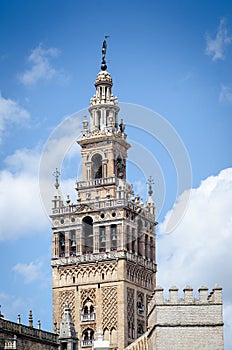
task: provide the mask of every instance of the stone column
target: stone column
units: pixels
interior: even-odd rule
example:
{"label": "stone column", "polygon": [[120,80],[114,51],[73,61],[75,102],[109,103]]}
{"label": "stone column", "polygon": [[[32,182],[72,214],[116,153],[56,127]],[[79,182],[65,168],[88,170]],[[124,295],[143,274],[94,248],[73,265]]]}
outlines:
{"label": "stone column", "polygon": [[69,231],[65,231],[65,257],[68,257],[70,254],[70,244],[69,235]]}
{"label": "stone column", "polygon": [[109,252],[110,251],[111,243],[111,229],[110,225],[109,225],[105,227],[105,231],[106,243],[106,252]]}
{"label": "stone column", "polygon": [[97,227],[93,227],[93,253],[98,253],[99,251],[99,236],[100,228],[99,226]]}
{"label": "stone column", "polygon": [[81,255],[82,253],[82,244],[81,231],[79,228],[76,232],[76,253],[77,255]]}

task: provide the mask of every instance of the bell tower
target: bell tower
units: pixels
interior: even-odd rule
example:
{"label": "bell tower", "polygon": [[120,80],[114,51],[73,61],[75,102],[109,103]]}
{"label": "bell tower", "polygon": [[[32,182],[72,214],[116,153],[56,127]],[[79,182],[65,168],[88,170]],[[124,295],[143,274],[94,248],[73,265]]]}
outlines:
{"label": "bell tower", "polygon": [[147,323],[147,305],[155,286],[156,265],[155,246],[156,239],[155,234],[155,206],[152,198],[151,179],[149,183],[149,196],[145,205],[138,195],[134,196],[132,184],[127,183],[126,174],[127,152],[130,147],[125,130],[125,125],[123,121],[118,122],[119,107],[117,98],[112,93],[113,82],[111,76],[108,72],[105,59],[106,51],[106,40],[104,40],[102,50],[102,59],[101,70],[98,74],[95,81],[96,92],[89,104],[90,123],[86,117],[83,122],[82,138],[76,142],[81,146],[82,162],[82,180],[76,182],[75,188],[77,192],[77,203],[71,203],[68,197],[65,203],[59,194],[59,171],[56,172],[56,192],[53,199],[52,220],[53,321],[59,325],[62,319],[65,306],[68,303],[79,341],[79,349],[91,349],[94,342],[100,329],[103,334],[103,339],[110,342],[110,349],[122,350],[146,331]]}

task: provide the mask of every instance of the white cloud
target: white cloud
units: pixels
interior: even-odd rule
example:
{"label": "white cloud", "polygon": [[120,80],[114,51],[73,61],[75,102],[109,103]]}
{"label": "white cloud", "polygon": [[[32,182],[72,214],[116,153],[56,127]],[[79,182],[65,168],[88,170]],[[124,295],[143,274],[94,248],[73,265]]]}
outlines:
{"label": "white cloud", "polygon": [[219,97],[219,101],[222,102],[232,102],[232,89],[228,86],[222,85]]}
{"label": "white cloud", "polygon": [[2,138],[6,129],[6,127],[13,124],[17,124],[22,123],[28,121],[30,117],[29,113],[25,109],[21,107],[14,101],[10,99],[6,99],[0,94],[0,143],[2,142]]}
{"label": "white cloud", "polygon": [[0,171],[0,240],[7,240],[16,238],[25,235],[32,235],[47,227],[48,221],[43,211],[40,199],[38,179],[38,170],[40,155],[38,151],[34,150],[18,150],[11,156],[7,157],[5,161],[6,165],[6,169]]}
{"label": "white cloud", "polygon": [[[194,289],[198,289],[202,284],[206,284],[210,289],[217,283],[223,286],[224,299],[224,303],[232,307],[232,289],[231,276],[232,256],[231,252],[232,240],[232,167],[221,171],[217,176],[211,176],[202,182],[198,188],[191,190],[191,195],[188,210],[179,225],[171,235],[162,235],[169,217],[172,213],[175,215],[181,205],[184,194],[179,199],[177,203],[174,207],[167,215],[164,222],[159,225],[160,236],[157,243],[158,259],[158,283],[167,288],[174,284],[181,288],[188,284],[193,286]],[[232,314],[226,311],[225,316],[225,322],[227,325],[225,336],[226,342],[232,349],[232,335],[228,330],[232,328]]]}
{"label": "white cloud", "polygon": [[[16,150],[15,153],[9,156],[5,160],[5,169],[0,172],[0,240],[8,240],[15,239],[21,236],[26,236],[38,234],[47,230],[50,224],[47,216],[51,213],[52,199],[55,191],[54,184],[55,180],[52,174],[56,167],[62,168],[62,163],[70,148],[80,132],[80,120],[77,118],[71,118],[63,122],[61,126],[54,131],[41,155],[40,149],[24,149]],[[76,193],[74,189],[75,183],[74,179],[71,180],[67,173],[61,184],[60,188],[65,200],[67,193],[72,197],[75,202],[76,197]],[[68,135],[65,134],[68,121],[71,129]],[[76,153],[73,150],[71,157]],[[77,168],[80,163],[76,163]],[[78,145],[74,146],[78,149]]]}
{"label": "white cloud", "polygon": [[22,83],[27,86],[35,84],[40,80],[50,80],[55,77],[61,77],[66,79],[65,75],[55,69],[51,63],[51,59],[56,58],[60,53],[57,48],[50,48],[46,49],[40,44],[32,51],[27,60],[32,64],[31,68],[27,70],[23,73],[19,75],[19,78]]}
{"label": "white cloud", "polygon": [[15,273],[19,274],[23,279],[26,284],[28,284],[37,280],[39,280],[43,279],[42,264],[40,261],[35,261],[37,262],[31,262],[27,264],[23,263],[17,263],[12,269]]}
{"label": "white cloud", "polygon": [[230,44],[232,41],[232,37],[228,32],[227,28],[226,27],[226,22],[224,17],[220,21],[215,38],[213,39],[208,35],[210,34],[206,34],[206,45],[205,54],[209,56],[212,56],[212,61],[223,60],[225,57],[225,50],[226,46]]}

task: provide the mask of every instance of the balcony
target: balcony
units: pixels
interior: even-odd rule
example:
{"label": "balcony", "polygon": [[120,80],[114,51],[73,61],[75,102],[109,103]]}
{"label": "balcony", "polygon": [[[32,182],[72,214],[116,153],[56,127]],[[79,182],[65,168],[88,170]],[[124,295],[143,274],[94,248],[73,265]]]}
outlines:
{"label": "balcony", "polygon": [[81,314],[81,322],[86,322],[95,321],[95,313],[92,313],[88,314]]}
{"label": "balcony", "polygon": [[84,189],[91,187],[101,186],[114,185],[118,183],[118,178],[117,180],[116,176],[111,176],[113,177],[99,178],[86,181],[77,181],[76,184],[76,188],[77,190]]}
{"label": "balcony", "polygon": [[93,343],[93,342],[92,338],[91,340],[81,340],[81,347],[84,348],[92,347]]}

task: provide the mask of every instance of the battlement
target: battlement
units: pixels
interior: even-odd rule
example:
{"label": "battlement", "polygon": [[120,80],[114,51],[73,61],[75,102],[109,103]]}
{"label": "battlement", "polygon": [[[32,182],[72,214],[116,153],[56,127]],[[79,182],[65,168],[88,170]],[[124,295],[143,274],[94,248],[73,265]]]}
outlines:
{"label": "battlement", "polygon": [[156,305],[177,305],[177,304],[181,305],[185,305],[216,304],[222,304],[222,289],[219,285],[215,285],[215,286],[209,294],[209,289],[205,286],[201,286],[198,290],[198,296],[196,299],[193,295],[193,288],[190,286],[186,286],[183,290],[183,297],[179,297],[179,289],[175,286],[169,287],[169,298],[164,298],[164,289],[158,285],[154,290],[151,301],[149,304],[149,308],[148,312],[150,313],[151,309]]}
{"label": "battlement", "polygon": [[222,288],[216,285],[210,293],[208,288],[203,286],[198,289],[197,297],[194,296],[193,288],[187,285],[183,290],[183,295],[179,295],[178,287],[174,286],[169,289],[169,297],[165,299],[163,287],[157,286],[154,291],[151,300],[148,306],[148,324],[150,331],[148,337],[151,344],[156,341],[157,349],[174,350],[200,349],[223,350],[223,327],[222,304]]}

